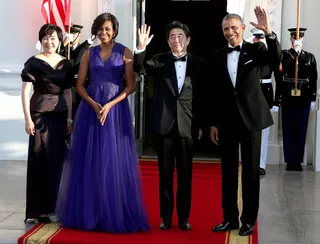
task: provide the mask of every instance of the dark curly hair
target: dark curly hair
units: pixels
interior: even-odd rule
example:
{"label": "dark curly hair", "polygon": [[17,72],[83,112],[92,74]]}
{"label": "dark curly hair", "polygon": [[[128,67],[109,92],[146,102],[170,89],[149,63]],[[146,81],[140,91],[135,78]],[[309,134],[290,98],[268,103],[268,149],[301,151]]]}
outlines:
{"label": "dark curly hair", "polygon": [[94,21],[91,28],[91,34],[96,36],[98,31],[99,31],[105,22],[106,21],[110,21],[112,22],[113,32],[114,30],[114,35],[113,39],[115,39],[118,34],[119,27],[119,23],[118,20],[113,14],[109,13],[103,13],[99,15],[98,15]]}
{"label": "dark curly hair", "polygon": [[52,24],[46,24],[42,26],[39,31],[39,41],[41,42],[44,37],[49,35],[50,37],[56,30],[58,38],[61,43],[63,40],[63,34],[62,30],[59,26]]}

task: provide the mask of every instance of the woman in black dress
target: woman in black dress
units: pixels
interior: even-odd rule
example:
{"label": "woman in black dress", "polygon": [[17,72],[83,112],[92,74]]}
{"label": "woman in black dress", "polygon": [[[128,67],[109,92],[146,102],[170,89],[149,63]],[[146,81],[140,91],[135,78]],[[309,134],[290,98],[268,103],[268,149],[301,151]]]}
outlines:
{"label": "woman in black dress", "polygon": [[[27,169],[26,219],[35,219],[42,223],[51,222],[48,215],[55,212],[56,197],[59,184],[64,154],[66,134],[71,133],[72,119],[72,101],[70,88],[72,80],[71,62],[57,53],[63,37],[62,30],[58,26],[50,24],[43,25],[39,32],[39,39],[43,50],[40,54],[30,57],[25,64],[21,74],[22,80],[22,102],[25,120],[25,130],[30,135],[29,140],[28,162]],[[34,91],[30,101],[29,97],[32,85]]]}

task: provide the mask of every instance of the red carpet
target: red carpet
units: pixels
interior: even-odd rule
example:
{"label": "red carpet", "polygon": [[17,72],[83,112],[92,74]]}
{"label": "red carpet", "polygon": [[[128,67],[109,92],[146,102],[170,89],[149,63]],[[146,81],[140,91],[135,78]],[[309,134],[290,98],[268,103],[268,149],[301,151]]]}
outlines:
{"label": "red carpet", "polygon": [[193,230],[189,232],[182,232],[177,226],[177,220],[175,215],[172,229],[168,231],[163,231],[159,230],[159,225],[161,221],[159,214],[158,191],[158,175],[156,162],[141,162],[141,166],[144,188],[148,210],[149,218],[149,222],[152,228],[148,231],[143,233],[127,234],[117,234],[86,232],[61,228],[56,224],[37,225],[24,235],[19,238],[18,244],[80,244],[84,243],[97,244],[102,244],[106,243],[111,244],[129,243],[150,244],[191,244],[195,243],[200,244],[252,244],[258,244],[256,229],[253,237],[239,237],[236,231],[225,233],[211,233],[212,226],[218,223],[222,220],[221,202],[221,188],[220,167],[220,163],[194,163],[192,206],[190,221]]}

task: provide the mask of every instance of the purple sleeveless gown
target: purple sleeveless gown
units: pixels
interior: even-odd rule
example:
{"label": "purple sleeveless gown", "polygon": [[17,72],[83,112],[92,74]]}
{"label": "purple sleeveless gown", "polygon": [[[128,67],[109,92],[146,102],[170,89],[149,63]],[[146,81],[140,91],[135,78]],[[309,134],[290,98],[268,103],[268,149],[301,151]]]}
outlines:
{"label": "purple sleeveless gown", "polygon": [[[101,231],[119,233],[143,231],[149,228],[146,209],[141,187],[141,180],[132,122],[132,118],[127,98],[110,109],[105,124],[101,126],[93,109],[88,103],[83,100],[80,105],[76,115],[73,131],[70,140],[70,148],[67,153],[62,174],[56,209],[60,223],[65,227],[93,231]],[[93,47],[90,51],[90,81],[88,92],[91,98],[102,105],[118,96],[123,90],[123,83],[124,67],[123,56],[125,47],[117,42],[113,48],[111,57],[105,62],[100,57],[100,46]]]}

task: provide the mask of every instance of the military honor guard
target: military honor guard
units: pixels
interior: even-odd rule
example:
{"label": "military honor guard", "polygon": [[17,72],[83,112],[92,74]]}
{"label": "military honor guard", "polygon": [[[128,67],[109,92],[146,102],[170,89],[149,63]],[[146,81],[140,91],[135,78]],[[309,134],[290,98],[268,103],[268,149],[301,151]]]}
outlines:
{"label": "military honor guard", "polygon": [[[61,49],[60,54],[70,59],[71,62],[73,66],[74,78],[72,92],[73,99],[72,114],[73,119],[74,119],[77,109],[81,101],[81,98],[76,91],[75,87],[81,60],[83,55],[84,54],[86,50],[88,50],[93,43],[93,38],[91,37],[87,39],[87,40],[80,44],[81,31],[83,28],[83,26],[74,24],[73,23],[70,27],[70,33],[68,33],[66,35],[61,46]],[[70,42],[70,55],[68,55],[68,45]],[[65,26],[65,30],[68,32],[69,30],[69,26]]]}
{"label": "military honor guard", "polygon": [[304,37],[307,29],[305,28],[292,28],[288,29],[292,46],[289,50],[283,50],[279,70],[275,70],[276,86],[276,103],[281,106],[282,121],[283,141],[284,160],[287,164],[286,169],[288,171],[303,171],[301,164],[303,161],[304,156],[306,136],[309,117],[309,113],[314,110],[316,97],[317,85],[317,80],[318,76],[317,71],[317,66],[315,56],[311,53],[303,50]]}

